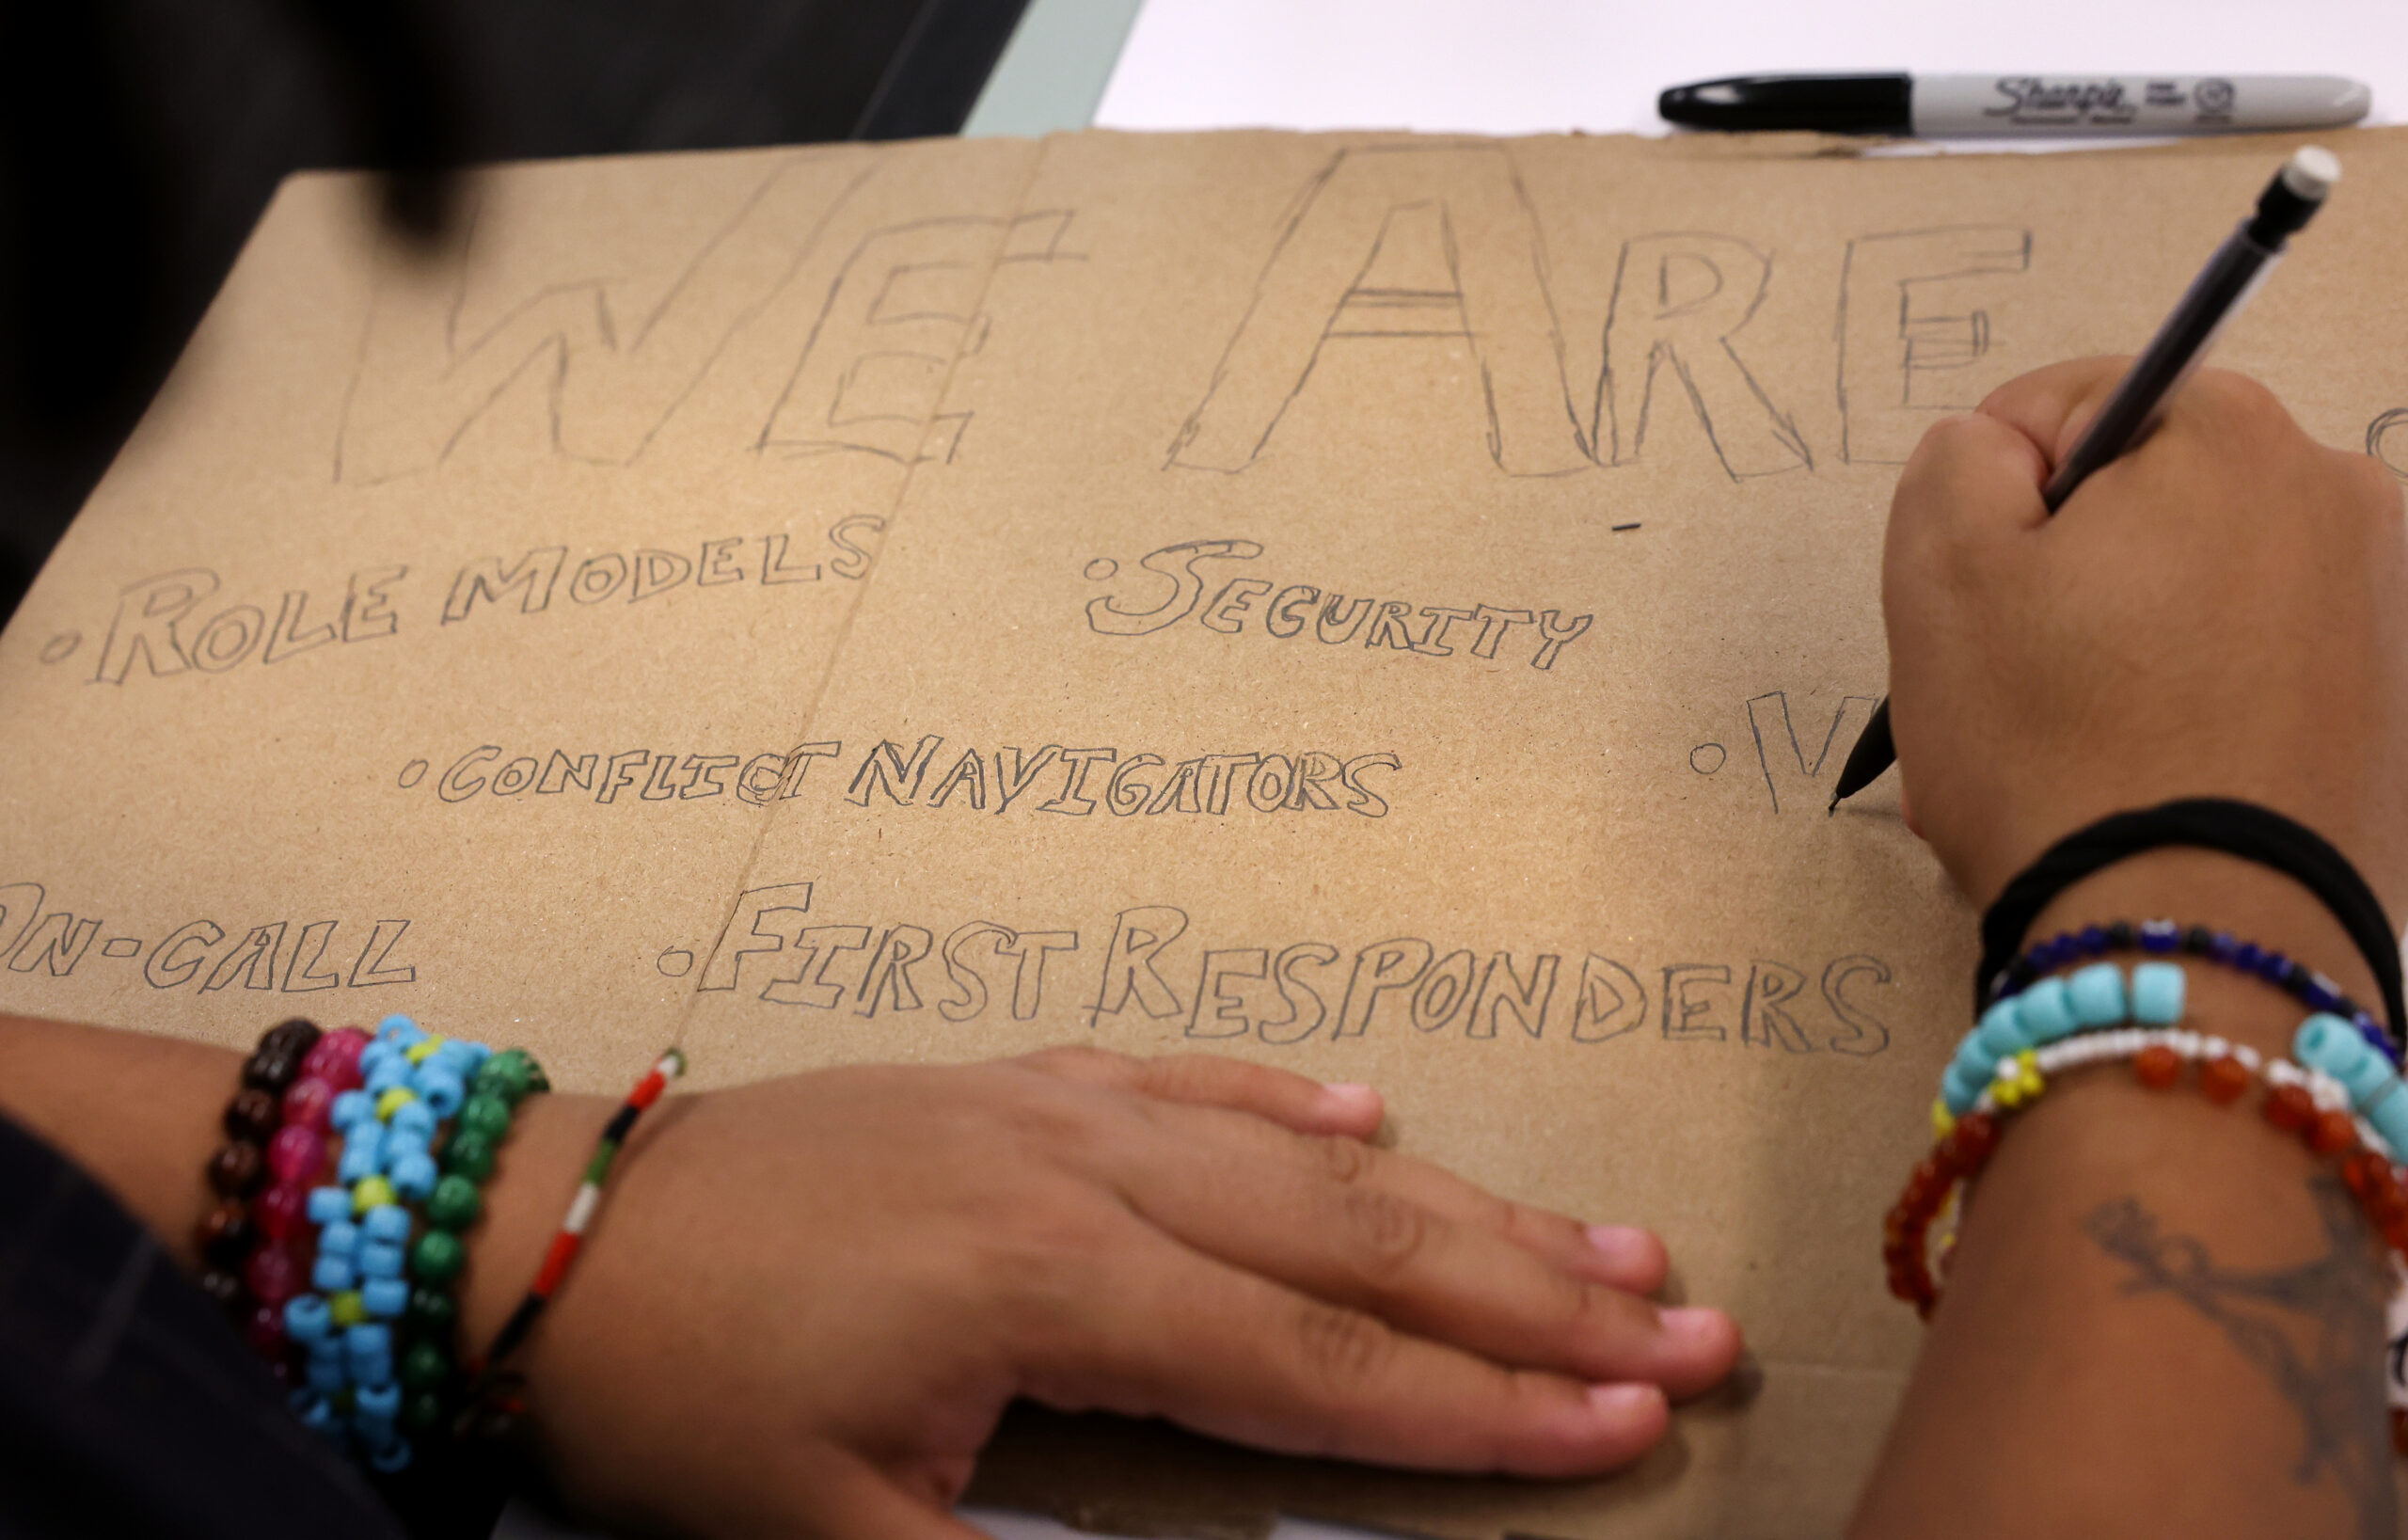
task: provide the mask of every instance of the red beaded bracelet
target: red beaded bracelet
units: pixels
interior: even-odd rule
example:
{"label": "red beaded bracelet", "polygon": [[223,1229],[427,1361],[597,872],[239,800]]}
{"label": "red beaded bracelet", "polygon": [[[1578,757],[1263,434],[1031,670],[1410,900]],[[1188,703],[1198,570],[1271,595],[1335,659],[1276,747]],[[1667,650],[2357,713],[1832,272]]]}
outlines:
{"label": "red beaded bracelet", "polygon": [[[2314,1156],[2329,1159],[2392,1258],[2395,1273],[2408,1264],[2408,1182],[2386,1151],[2349,1111],[2348,1093],[2328,1077],[2284,1060],[2266,1061],[2253,1050],[2189,1030],[2110,1031],[2054,1044],[2050,1072],[2118,1059],[2130,1062],[2134,1078],[2152,1090],[2179,1085],[2186,1060],[2198,1066],[2192,1083],[2216,1105],[2232,1105],[2255,1085],[2263,1090],[2258,1108],[2270,1125],[2299,1137]],[[1955,1203],[1960,1216],[1963,1194],[1992,1158],[2005,1119],[2038,1098],[2045,1087],[2036,1055],[2025,1054],[2018,1074],[2000,1076],[2012,1097],[1956,1118],[1915,1169],[1883,1223],[1883,1256],[1889,1290],[1927,1319],[1939,1300],[1940,1283],[1932,1267],[1931,1230]],[[2396,1451],[2408,1456],[2408,1407],[2390,1407],[2391,1435]],[[1943,1278],[1954,1246],[1953,1225],[1936,1247]]]}
{"label": "red beaded bracelet", "polygon": [[246,1341],[285,1379],[293,1378],[294,1367],[284,1324],[284,1306],[306,1286],[313,1252],[306,1210],[309,1192],[324,1179],[331,1157],[330,1115],[335,1096],[359,1084],[358,1058],[370,1038],[361,1028],[351,1026],[324,1034],[302,1058],[298,1076],[283,1094],[280,1124],[265,1149],[270,1182],[254,1199],[250,1212],[259,1236],[243,1274],[253,1304],[243,1324]]}

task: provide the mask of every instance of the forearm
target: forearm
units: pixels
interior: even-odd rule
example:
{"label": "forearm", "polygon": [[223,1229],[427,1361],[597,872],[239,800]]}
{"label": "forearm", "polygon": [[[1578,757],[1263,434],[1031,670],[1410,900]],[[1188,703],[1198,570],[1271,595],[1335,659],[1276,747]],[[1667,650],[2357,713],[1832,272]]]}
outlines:
{"label": "forearm", "polygon": [[242,1054],[169,1038],[13,1016],[0,1016],[0,1112],[45,1139],[106,1185],[132,1213],[163,1239],[179,1262],[196,1271],[201,1263],[191,1233],[210,1204],[203,1168],[213,1151],[226,1141],[219,1119],[237,1086]]}
{"label": "forearm", "polygon": [[[227,1141],[220,1116],[239,1084],[242,1053],[166,1037],[15,1016],[0,1016],[0,1112],[45,1139],[109,1188],[188,1271],[201,1268],[194,1230],[214,1200],[203,1174],[212,1152]],[[554,1095],[532,1097],[522,1103],[484,1196],[486,1215],[473,1238],[461,1285],[463,1345],[483,1345],[518,1300],[576,1184],[578,1172],[612,1104],[604,1098]]]}
{"label": "forearm", "polygon": [[[1916,1534],[2178,1533],[2189,1535],[2391,1535],[2396,1521],[2382,1380],[2386,1270],[2370,1229],[2325,1161],[2263,1119],[2256,1094],[2219,1107],[2187,1083],[2162,1091],[2143,1088],[2127,1066],[2111,1064],[2067,1076],[2006,1127],[1967,1212],[1944,1297],[1854,1532],[1864,1537]],[[2111,869],[2066,893],[2035,928],[2036,936],[2118,917],[2171,916],[2251,936],[2325,970],[2358,999],[2376,999],[2371,978],[2337,924],[2299,888],[2226,857],[2170,850]],[[2284,1057],[2304,1010],[2273,987],[2209,964],[2191,965],[2187,1025]]]}

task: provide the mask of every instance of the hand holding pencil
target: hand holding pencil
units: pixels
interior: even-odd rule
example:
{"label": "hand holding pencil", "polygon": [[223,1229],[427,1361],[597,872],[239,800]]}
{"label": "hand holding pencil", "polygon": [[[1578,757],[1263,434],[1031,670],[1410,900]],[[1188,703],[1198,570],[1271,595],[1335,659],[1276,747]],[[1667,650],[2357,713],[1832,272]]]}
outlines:
{"label": "hand holding pencil", "polygon": [[[2199,364],[2214,339],[2271,273],[2289,236],[2301,230],[2319,210],[2339,176],[2339,164],[2327,151],[2306,146],[2293,154],[2262,193],[2255,212],[2216,251],[2143,353],[2132,363],[2078,440],[2054,460],[2043,495],[2046,514],[2053,515],[2091,473],[2139,445],[2155,427],[2171,395]],[[1895,758],[1889,702],[1885,699],[1877,707],[1841,769],[1830,809],[1875,780]]]}
{"label": "hand holding pencil", "polygon": [[2408,806],[2386,767],[2408,760],[2408,617],[2384,596],[2408,589],[2408,541],[2397,482],[2376,460],[2316,444],[2266,389],[2239,374],[2205,370],[2178,395],[2151,440],[2086,482],[2059,519],[2048,514],[2042,487],[2124,371],[2123,359],[2093,358],[2052,365],[2003,386],[1978,411],[1936,426],[1903,470],[1885,548],[1883,597],[1903,773],[1919,831],[1976,905],[2058,836],[2108,813],[2199,794],[2254,799],[2315,827],[2353,860],[2396,914],[2408,899]]}

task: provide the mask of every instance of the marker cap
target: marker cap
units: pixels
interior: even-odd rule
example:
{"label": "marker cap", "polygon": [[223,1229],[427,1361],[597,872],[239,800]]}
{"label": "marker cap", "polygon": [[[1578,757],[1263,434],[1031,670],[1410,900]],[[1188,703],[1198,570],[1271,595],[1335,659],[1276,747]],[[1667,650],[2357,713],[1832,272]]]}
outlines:
{"label": "marker cap", "polygon": [[1800,130],[1842,134],[1906,134],[1909,128],[1912,82],[1904,72],[1846,75],[1731,77],[1672,87],[1659,94],[1658,114],[1667,121],[1692,128],[1730,131]]}

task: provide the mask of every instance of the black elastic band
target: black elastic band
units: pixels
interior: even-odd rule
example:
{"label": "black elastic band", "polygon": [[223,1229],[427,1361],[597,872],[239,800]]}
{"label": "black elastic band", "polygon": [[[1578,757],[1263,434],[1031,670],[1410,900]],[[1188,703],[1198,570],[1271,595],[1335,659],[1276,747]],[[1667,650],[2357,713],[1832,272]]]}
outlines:
{"label": "black elastic band", "polygon": [[1993,982],[2014,961],[2027,930],[2046,907],[2068,886],[2112,864],[2153,849],[2181,845],[2217,850],[2283,872],[2307,888],[2338,920],[2371,968],[2382,995],[2388,1031],[2397,1044],[2408,1008],[2403,1008],[2400,943],[2377,897],[2354,867],[2327,840],[2289,818],[2256,804],[2225,799],[2189,799],[2110,816],[2064,837],[2009,882],[1982,917],[1983,953],[1975,982],[1975,1011],[1988,1005]]}

